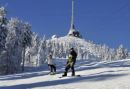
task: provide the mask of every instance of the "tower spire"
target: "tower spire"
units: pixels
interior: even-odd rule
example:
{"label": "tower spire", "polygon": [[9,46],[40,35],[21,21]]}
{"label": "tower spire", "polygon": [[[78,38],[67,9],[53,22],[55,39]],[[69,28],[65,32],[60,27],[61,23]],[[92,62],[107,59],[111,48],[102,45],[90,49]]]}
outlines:
{"label": "tower spire", "polygon": [[75,31],[74,20],[74,0],[72,0],[72,8],[71,19],[71,23],[70,30],[68,34],[69,35],[73,35],[73,34],[76,30]]}
{"label": "tower spire", "polygon": [[71,23],[71,29],[74,29],[74,0],[72,0],[72,10]]}

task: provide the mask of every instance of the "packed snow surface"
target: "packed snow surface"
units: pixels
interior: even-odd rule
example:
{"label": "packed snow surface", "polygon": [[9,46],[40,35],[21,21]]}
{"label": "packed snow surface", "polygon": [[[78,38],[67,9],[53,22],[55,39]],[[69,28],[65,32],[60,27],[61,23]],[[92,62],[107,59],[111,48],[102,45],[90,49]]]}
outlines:
{"label": "packed snow surface", "polygon": [[58,78],[63,74],[66,62],[66,60],[62,59],[57,59],[56,62],[57,70],[57,74],[55,75],[48,75],[48,68],[46,64],[38,68],[30,68],[27,70],[26,71],[28,72],[16,74],[10,75],[0,76],[0,89],[130,89],[130,59],[123,60],[110,62],[101,62],[89,60],[78,60],[75,66],[76,74],[77,75],[81,75],[81,77],[70,77],[71,75],[71,70],[68,74],[69,77],[62,78]]}

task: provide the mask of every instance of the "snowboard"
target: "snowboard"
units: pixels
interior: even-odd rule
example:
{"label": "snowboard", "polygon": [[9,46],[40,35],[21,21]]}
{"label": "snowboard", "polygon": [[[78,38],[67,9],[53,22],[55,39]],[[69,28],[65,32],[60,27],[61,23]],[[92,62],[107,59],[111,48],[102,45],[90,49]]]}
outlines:
{"label": "snowboard", "polygon": [[61,76],[58,78],[68,78],[66,77],[74,78],[81,77],[81,75],[77,75],[73,76]]}

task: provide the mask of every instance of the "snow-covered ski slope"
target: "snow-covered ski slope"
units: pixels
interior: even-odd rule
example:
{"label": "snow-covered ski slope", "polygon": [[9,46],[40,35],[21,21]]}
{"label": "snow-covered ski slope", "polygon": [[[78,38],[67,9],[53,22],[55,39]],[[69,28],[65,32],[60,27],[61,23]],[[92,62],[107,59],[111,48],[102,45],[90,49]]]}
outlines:
{"label": "snow-covered ski slope", "polygon": [[[48,70],[47,65],[45,65],[39,68],[31,68],[31,70],[27,72],[18,74],[8,75],[4,76],[0,76],[0,89],[130,89],[130,59],[120,60],[121,61],[106,62],[102,62],[86,60],[78,60],[75,66],[76,72],[77,75],[81,74],[81,77],[76,77],[78,78],[71,77],[59,78],[63,73],[66,62],[66,60],[62,60],[57,60],[57,74],[55,75],[48,75]],[[71,71],[67,74],[70,76],[71,75]]]}

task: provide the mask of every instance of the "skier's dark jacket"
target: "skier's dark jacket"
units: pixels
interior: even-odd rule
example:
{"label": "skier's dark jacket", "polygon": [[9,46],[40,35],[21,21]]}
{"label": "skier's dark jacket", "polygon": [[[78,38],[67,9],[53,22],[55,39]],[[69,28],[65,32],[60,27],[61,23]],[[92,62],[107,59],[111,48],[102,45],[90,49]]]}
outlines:
{"label": "skier's dark jacket", "polygon": [[[76,62],[77,54],[74,50],[71,50],[70,53],[71,56],[72,54],[72,61],[69,62],[69,60],[67,64],[72,64],[70,65],[73,66],[74,66],[75,62]],[[70,62],[71,62],[72,63],[70,63]]]}

